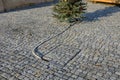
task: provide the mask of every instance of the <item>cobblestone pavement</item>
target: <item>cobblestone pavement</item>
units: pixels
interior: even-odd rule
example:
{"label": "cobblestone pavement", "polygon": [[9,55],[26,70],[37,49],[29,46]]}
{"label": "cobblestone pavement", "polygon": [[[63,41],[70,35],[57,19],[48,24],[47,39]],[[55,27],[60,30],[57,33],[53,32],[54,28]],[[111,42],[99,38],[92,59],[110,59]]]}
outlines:
{"label": "cobblestone pavement", "polygon": [[[120,9],[119,7],[111,6],[100,4],[96,4],[88,3],[88,10],[86,14],[85,14],[87,18],[81,23],[77,24],[76,24],[68,29],[66,28],[70,25],[65,23],[60,23],[54,19],[52,17],[52,9],[51,11],[52,6],[48,6],[39,8],[34,8],[32,9],[19,11],[0,14],[0,80],[120,80]],[[44,58],[49,60],[48,62],[40,59],[33,55],[32,50],[38,45],[45,41],[47,41],[43,44],[42,44],[38,47],[38,51],[42,53],[44,56]],[[64,32],[63,33],[53,38],[50,38],[62,32],[63,30]]]}

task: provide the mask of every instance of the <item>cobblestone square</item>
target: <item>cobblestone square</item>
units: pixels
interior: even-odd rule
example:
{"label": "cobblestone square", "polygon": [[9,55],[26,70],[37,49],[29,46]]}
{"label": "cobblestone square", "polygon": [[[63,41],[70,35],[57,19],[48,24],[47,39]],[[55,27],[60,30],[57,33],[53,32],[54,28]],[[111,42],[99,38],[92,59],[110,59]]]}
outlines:
{"label": "cobblestone square", "polygon": [[[103,4],[97,4],[89,3],[88,1],[88,9],[86,13],[85,14],[86,18],[80,23],[78,23],[70,27],[69,28],[69,24],[65,23],[61,23],[52,17],[52,9],[53,5],[41,7],[15,11],[6,13],[0,13],[0,80],[120,80],[120,7],[107,5]],[[41,59],[40,56],[41,56],[48,61],[46,61]],[[37,45],[37,52],[34,52],[34,50]]]}

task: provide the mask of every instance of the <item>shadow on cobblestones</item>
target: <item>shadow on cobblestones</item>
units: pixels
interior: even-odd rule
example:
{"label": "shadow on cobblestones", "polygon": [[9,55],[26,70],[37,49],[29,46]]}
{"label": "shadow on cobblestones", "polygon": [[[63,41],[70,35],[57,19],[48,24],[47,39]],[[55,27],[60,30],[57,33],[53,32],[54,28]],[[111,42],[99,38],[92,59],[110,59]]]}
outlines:
{"label": "shadow on cobblestones", "polygon": [[113,15],[111,14],[116,13],[120,11],[120,8],[116,6],[111,6],[113,7],[107,7],[103,9],[97,10],[95,12],[87,13],[85,14],[86,18],[85,21],[91,22],[94,21],[99,20],[99,18],[103,17],[107,17]]}

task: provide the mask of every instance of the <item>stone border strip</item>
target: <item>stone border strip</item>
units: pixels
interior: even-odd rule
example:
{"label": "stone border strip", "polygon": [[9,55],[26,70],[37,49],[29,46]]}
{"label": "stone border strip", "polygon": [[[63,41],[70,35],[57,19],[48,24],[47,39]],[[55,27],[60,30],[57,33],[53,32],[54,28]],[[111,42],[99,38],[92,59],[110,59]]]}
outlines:
{"label": "stone border strip", "polygon": [[70,58],[64,65],[64,67],[72,60],[81,52],[81,48],[79,51],[75,53],[75,55]]}
{"label": "stone border strip", "polygon": [[38,49],[41,45],[45,43],[54,38],[59,36],[65,32],[75,24],[76,24],[76,22],[71,24],[70,24],[65,30],[58,34],[52,37],[47,40],[46,40],[37,46],[32,50],[33,55],[37,58],[41,59],[48,62],[52,60],[49,58],[45,59],[47,58],[44,57],[46,54],[45,55],[41,53]]}

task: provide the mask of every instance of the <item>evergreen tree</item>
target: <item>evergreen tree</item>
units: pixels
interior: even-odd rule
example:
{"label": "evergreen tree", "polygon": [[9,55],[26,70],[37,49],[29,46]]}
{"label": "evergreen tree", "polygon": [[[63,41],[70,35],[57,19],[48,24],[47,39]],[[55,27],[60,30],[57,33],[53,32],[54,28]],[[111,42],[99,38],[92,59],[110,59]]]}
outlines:
{"label": "evergreen tree", "polygon": [[53,12],[54,17],[58,18],[60,21],[64,21],[73,22],[82,20],[84,18],[83,13],[85,13],[86,7],[86,3],[83,3],[82,0],[60,0],[53,8],[54,14]]}

